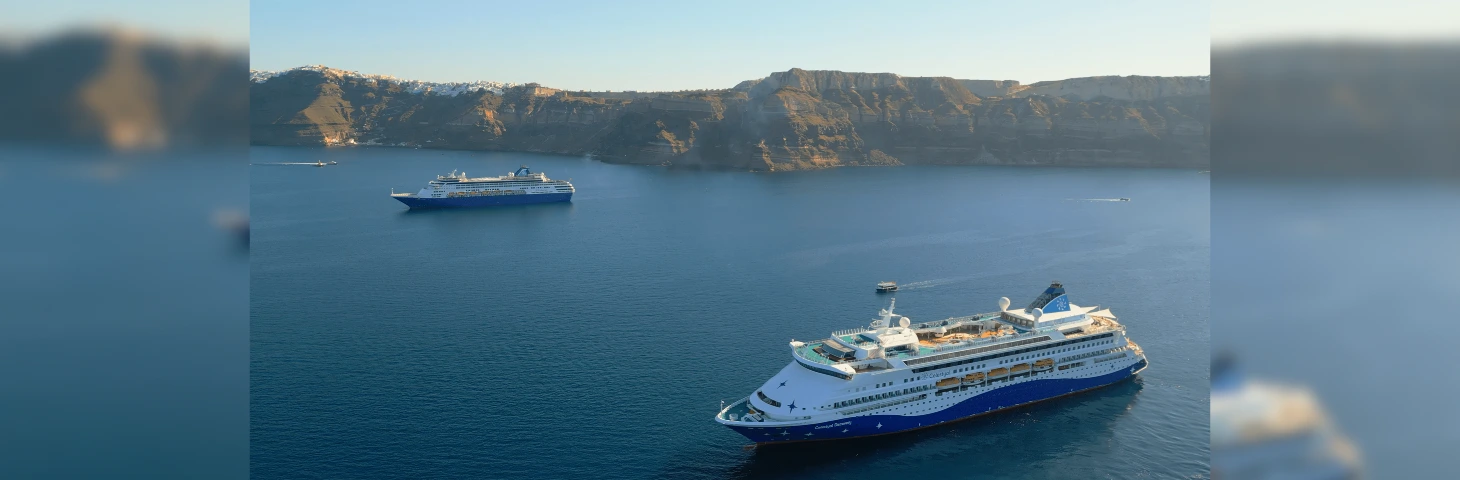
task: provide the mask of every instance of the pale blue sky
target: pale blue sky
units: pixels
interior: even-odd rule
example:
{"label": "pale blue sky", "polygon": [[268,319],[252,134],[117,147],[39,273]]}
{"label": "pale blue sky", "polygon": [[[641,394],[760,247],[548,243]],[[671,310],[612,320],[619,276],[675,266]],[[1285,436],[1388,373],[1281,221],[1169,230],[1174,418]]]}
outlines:
{"label": "pale blue sky", "polygon": [[119,27],[148,33],[164,38],[196,42],[200,41],[231,48],[247,47],[249,30],[249,2],[239,0],[71,0],[53,1],[31,0],[0,0],[0,35],[23,38],[47,36],[59,31],[82,27]]}
{"label": "pale blue sky", "polygon": [[999,2],[922,0],[915,2],[825,1],[656,2],[484,1],[330,1],[256,0],[251,3],[249,41],[253,69],[275,70],[310,64],[431,81],[489,80],[538,83],[556,88],[606,90],[659,90],[724,87],[793,67],[981,79],[1011,79],[1027,82],[1096,75],[1204,75],[1209,73],[1209,7],[1205,1],[1081,1]]}

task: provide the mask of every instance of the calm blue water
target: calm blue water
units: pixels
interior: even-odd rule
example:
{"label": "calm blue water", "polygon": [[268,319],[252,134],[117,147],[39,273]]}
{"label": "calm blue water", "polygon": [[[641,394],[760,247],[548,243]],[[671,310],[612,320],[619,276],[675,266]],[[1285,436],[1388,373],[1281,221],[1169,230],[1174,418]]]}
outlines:
{"label": "calm blue water", "polygon": [[[252,474],[258,478],[726,478],[925,478],[929,475],[992,478],[1202,478],[1208,469],[1209,176],[1181,170],[954,167],[855,168],[774,174],[690,171],[604,164],[578,157],[392,149],[300,149],[255,147],[254,164],[337,160],[335,167],[254,165],[252,173]],[[711,420],[721,402],[745,396],[789,361],[788,343],[867,323],[888,298],[871,292],[878,280],[897,280],[898,312],[924,320],[995,310],[1000,296],[1027,303],[1053,280],[1063,281],[1075,303],[1112,307],[1153,363],[1140,377],[1108,388],[938,428],[866,440],[745,450],[746,440]],[[418,190],[432,176],[460,168],[475,176],[504,174],[521,164],[575,182],[574,203],[485,210],[409,212],[387,193]],[[1130,202],[1071,201],[1129,196]]]}
{"label": "calm blue water", "polygon": [[235,236],[213,224],[220,213],[245,214],[248,203],[247,151],[241,148],[121,155],[79,148],[0,146],[0,187],[15,199],[0,216],[0,478],[215,479],[247,478],[249,463],[248,283],[249,255]]}
{"label": "calm blue water", "polygon": [[1212,191],[1214,242],[1212,349],[1230,351],[1253,377],[1311,388],[1339,428],[1357,443],[1371,478],[1454,478],[1453,446],[1460,443],[1460,411],[1453,407],[1460,390],[1446,368],[1460,360],[1449,327],[1453,311],[1460,310],[1460,281],[1454,273],[1460,269],[1460,186],[1451,181],[1300,179],[1261,180],[1222,177]]}

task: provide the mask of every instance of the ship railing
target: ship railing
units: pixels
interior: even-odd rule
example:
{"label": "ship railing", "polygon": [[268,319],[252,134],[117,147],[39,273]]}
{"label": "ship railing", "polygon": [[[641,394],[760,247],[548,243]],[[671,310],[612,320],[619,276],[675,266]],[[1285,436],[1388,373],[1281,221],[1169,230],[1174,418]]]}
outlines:
{"label": "ship railing", "polygon": [[953,317],[942,320],[926,322],[912,326],[913,329],[929,329],[947,326],[952,327],[964,322],[980,320],[986,313],[959,317]]}
{"label": "ship railing", "polygon": [[1075,338],[1111,331],[1119,330],[1119,328],[1115,326],[1092,323],[1092,324],[1079,328],[1079,332],[1074,333],[1068,332],[1064,333],[1066,339]]}
{"label": "ship railing", "polygon": [[891,369],[893,367],[884,359],[879,359],[869,359],[859,360],[846,365],[853,368],[855,372],[862,373],[871,371]]}
{"label": "ship railing", "polygon": [[810,343],[794,348],[795,353],[802,358],[817,363],[828,365],[833,365],[837,363],[815,352],[811,343]]}
{"label": "ship railing", "polygon": [[982,346],[995,343],[1005,339],[1010,335],[996,335],[988,337],[976,338],[958,340],[959,344],[950,342],[932,347],[935,352],[940,352],[958,350],[976,346]]}
{"label": "ship railing", "polygon": [[837,337],[860,334],[869,331],[865,328],[855,328],[853,329],[845,329],[836,331],[831,334]]}
{"label": "ship railing", "polygon": [[1063,363],[1098,356],[1111,353],[1127,351],[1127,347],[1116,347],[1113,348],[1096,351],[1061,358],[1058,363]]}
{"label": "ship railing", "polygon": [[[755,413],[749,408],[748,397],[736,401],[727,406],[719,413],[719,417],[725,420],[737,421],[763,421],[763,417]],[[737,417],[733,420],[729,416],[733,414]]]}
{"label": "ship railing", "polygon": [[892,400],[886,402],[876,403],[846,410],[840,412],[841,415],[851,415],[893,406],[920,400],[927,398],[927,393],[922,393]]}
{"label": "ship railing", "polygon": [[1086,315],[1077,315],[1069,317],[1050,321],[1037,322],[1037,327],[1049,327],[1056,326],[1088,320]]}

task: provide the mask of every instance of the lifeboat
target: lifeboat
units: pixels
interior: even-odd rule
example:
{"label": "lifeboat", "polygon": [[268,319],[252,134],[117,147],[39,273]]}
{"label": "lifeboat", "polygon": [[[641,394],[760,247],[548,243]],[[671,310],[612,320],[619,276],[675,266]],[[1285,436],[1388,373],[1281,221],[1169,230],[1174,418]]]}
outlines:
{"label": "lifeboat", "polygon": [[935,385],[939,388],[958,385],[959,379],[955,377],[950,377],[938,381]]}
{"label": "lifeboat", "polygon": [[1019,373],[1024,372],[1030,370],[1030,365],[1026,363],[1021,363],[1023,364],[1018,364],[1010,368],[1010,373]]}
{"label": "lifeboat", "polygon": [[1034,363],[1034,367],[1038,370],[1047,370],[1052,368],[1055,362],[1051,359],[1047,358],[1039,360]]}
{"label": "lifeboat", "polygon": [[963,383],[979,383],[983,381],[985,376],[983,372],[976,372],[963,377]]}
{"label": "lifeboat", "polygon": [[1000,367],[1002,368],[997,368],[990,371],[987,376],[990,378],[1006,376],[1009,372],[1008,368],[1004,368]]}

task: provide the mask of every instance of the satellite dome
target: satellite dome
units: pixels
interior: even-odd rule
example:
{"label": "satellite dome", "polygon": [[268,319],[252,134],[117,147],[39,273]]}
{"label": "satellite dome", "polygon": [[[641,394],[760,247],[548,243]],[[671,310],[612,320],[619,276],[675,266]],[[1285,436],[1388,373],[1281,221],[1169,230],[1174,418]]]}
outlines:
{"label": "satellite dome", "polygon": [[899,326],[905,328],[909,326],[910,324],[910,319],[906,317],[904,317],[899,320]]}
{"label": "satellite dome", "polygon": [[1036,321],[1042,316],[1044,312],[1041,308],[1035,308],[1032,313],[1034,318]]}
{"label": "satellite dome", "polygon": [[1010,299],[1007,297],[1001,297],[998,302],[1001,311],[1006,311],[1011,303]]}

